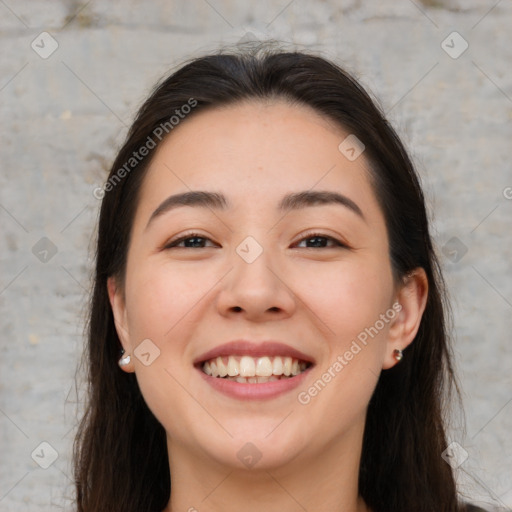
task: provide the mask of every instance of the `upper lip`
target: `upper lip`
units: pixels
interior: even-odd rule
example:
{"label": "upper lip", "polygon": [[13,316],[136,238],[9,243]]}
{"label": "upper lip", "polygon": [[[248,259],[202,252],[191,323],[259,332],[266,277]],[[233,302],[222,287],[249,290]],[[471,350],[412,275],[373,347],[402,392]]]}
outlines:
{"label": "upper lip", "polygon": [[234,355],[243,356],[245,355],[254,357],[275,356],[279,356],[290,357],[315,364],[314,358],[286,344],[280,342],[268,340],[269,341],[255,342],[241,339],[228,342],[213,348],[197,357],[194,361],[194,365],[219,357]]}

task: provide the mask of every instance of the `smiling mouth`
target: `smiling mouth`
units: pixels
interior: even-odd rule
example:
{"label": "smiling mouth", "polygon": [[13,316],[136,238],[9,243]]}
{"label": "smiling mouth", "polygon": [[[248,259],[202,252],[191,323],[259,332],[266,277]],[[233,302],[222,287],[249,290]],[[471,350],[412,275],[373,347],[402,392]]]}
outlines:
{"label": "smiling mouth", "polygon": [[237,382],[250,384],[270,382],[279,380],[290,379],[304,372],[311,366],[311,363],[296,358],[280,356],[272,356],[254,357],[245,355],[243,356],[232,356],[217,357],[203,362],[199,367],[206,375],[213,377]]}

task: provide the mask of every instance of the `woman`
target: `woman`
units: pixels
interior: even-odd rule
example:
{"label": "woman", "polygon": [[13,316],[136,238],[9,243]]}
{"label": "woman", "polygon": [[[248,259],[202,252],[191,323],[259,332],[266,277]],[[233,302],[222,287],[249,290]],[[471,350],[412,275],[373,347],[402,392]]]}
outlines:
{"label": "woman", "polygon": [[102,190],[95,282],[90,315],[88,353],[90,398],[74,447],[78,511],[250,511],[451,512],[469,510],[458,498],[451,467],[447,462],[443,407],[451,387],[456,387],[446,329],[443,283],[431,239],[422,191],[415,170],[399,138],[361,86],[342,69],[318,56],[297,52],[280,52],[264,46],[252,51],[217,54],[191,60],[161,83],[142,106]]}

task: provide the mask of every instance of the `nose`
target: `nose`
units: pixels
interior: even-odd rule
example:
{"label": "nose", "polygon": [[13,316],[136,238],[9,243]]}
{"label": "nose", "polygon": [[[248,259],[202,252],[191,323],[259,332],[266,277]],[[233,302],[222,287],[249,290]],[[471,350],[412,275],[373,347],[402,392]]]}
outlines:
{"label": "nose", "polygon": [[270,251],[264,250],[254,261],[246,260],[235,251],[232,259],[233,268],[221,282],[223,286],[217,297],[217,306],[220,314],[224,316],[240,315],[246,319],[255,322],[289,318],[294,313],[296,306],[296,299],[292,289],[293,283],[287,282],[285,272],[276,265],[276,260],[272,261]]}

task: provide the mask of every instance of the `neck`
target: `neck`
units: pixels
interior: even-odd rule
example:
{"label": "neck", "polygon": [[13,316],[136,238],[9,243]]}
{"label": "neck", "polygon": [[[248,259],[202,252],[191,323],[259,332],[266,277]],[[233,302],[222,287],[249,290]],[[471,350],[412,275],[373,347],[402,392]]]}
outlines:
{"label": "neck", "polygon": [[277,467],[242,469],[222,465],[204,457],[204,452],[192,454],[182,446],[175,445],[168,439],[171,479],[171,498],[164,512],[176,512],[180,511],[199,512],[206,510],[210,512],[222,512],[226,510],[243,510],[247,512],[288,512],[304,510],[313,510],[317,512],[371,512],[358,493],[358,478],[361,450],[354,450],[354,446],[362,447],[362,429],[349,436],[346,434],[339,440],[326,447],[323,454],[305,455],[306,450],[284,465]]}

